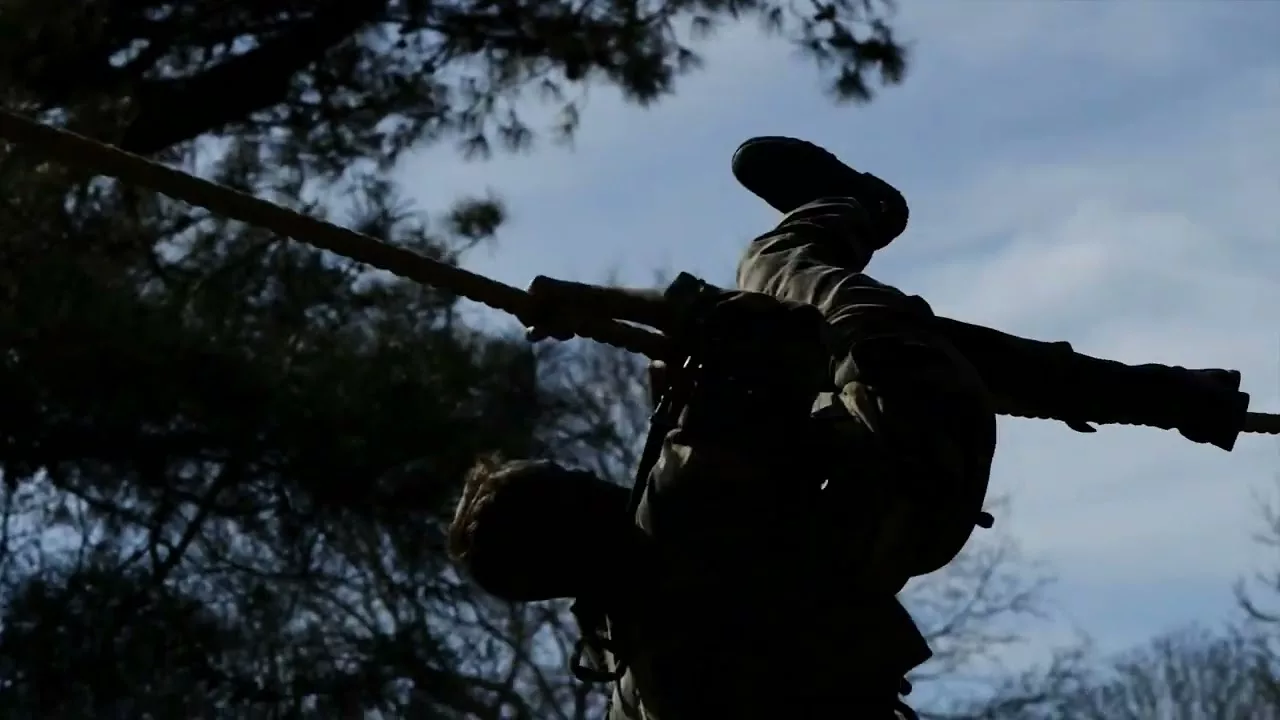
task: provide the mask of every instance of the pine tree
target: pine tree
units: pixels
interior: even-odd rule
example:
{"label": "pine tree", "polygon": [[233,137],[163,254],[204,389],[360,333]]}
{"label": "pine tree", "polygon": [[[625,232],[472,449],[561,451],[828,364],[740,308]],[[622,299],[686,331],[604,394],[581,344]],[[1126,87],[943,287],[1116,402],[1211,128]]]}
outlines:
{"label": "pine tree", "polygon": [[[611,473],[626,466],[643,410],[639,367],[626,356],[538,348],[469,326],[450,293],[399,281],[154,195],[42,163],[17,146],[0,153],[0,426],[0,716],[16,718],[353,717],[379,709],[385,717],[587,717],[599,699],[567,678],[558,649],[570,638],[561,607],[511,608],[476,594],[444,561],[441,530],[465,468],[482,452],[561,457]],[[407,148],[455,140],[468,153],[527,147],[537,133],[518,113],[528,100],[555,103],[561,120],[549,133],[570,134],[579,119],[578,94],[587,83],[613,83],[639,104],[658,102],[698,63],[692,42],[717,24],[754,18],[810,52],[841,99],[870,98],[869,72],[897,83],[905,65],[879,2],[843,0],[800,12],[767,0],[632,2],[210,1],[180,3],[5,0],[0,6],[0,99],[7,106],[450,262],[493,234],[504,217],[500,202],[468,200],[438,218],[424,218],[402,203],[384,172]],[[583,379],[614,384],[608,403],[580,388]]]}

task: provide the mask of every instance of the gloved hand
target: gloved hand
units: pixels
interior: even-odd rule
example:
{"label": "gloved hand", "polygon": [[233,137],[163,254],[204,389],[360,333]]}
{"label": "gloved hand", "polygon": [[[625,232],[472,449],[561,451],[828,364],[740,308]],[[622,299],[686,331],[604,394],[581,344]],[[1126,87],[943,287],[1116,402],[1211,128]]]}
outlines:
{"label": "gloved hand", "polygon": [[698,365],[698,379],[683,428],[690,434],[708,433],[717,437],[714,441],[741,444],[744,437],[777,438],[779,434],[800,432],[811,411],[816,394],[832,388],[831,359],[825,318],[815,306],[780,300],[763,293],[722,290],[683,272],[664,293],[676,319],[668,330],[676,345],[685,349]]}
{"label": "gloved hand", "polygon": [[1210,444],[1228,451],[1232,449],[1244,425],[1250,399],[1248,395],[1239,391],[1242,376],[1239,371],[1220,369],[1185,369],[1187,392],[1178,414],[1182,418],[1174,425],[1184,437],[1195,442]]}
{"label": "gloved hand", "polygon": [[706,367],[762,392],[779,385],[811,389],[815,392],[831,388],[831,356],[826,322],[820,310],[809,304],[781,300],[763,293],[720,289],[686,273],[681,273],[663,294],[673,308],[674,326],[667,329],[668,334]]}

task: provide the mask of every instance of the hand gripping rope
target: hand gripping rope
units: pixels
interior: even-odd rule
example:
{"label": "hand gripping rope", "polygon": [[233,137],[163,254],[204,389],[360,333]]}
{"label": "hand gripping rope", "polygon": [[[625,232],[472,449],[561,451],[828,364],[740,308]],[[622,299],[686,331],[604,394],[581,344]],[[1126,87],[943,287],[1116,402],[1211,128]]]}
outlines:
{"label": "hand gripping rope", "polygon": [[[140,187],[391,273],[425,285],[442,288],[489,307],[509,313],[528,325],[536,323],[533,297],[530,293],[494,280],[286,208],[242,192],[203,179],[100,142],[5,111],[0,111],[0,139],[70,167]],[[607,317],[574,317],[573,334],[658,360],[669,359],[672,350],[663,334]],[[1280,435],[1280,415],[1250,412],[1242,432]],[[567,294],[573,287],[590,288],[593,293],[609,293],[609,289],[537,278],[546,286]],[[1023,417],[1035,417],[1004,409],[1001,414]]]}

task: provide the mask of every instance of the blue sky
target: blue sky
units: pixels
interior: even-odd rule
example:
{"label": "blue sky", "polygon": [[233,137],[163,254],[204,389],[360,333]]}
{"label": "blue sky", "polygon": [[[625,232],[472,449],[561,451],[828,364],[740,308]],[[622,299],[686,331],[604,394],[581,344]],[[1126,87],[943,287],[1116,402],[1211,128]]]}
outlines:
{"label": "blue sky", "polygon": [[[1121,360],[1242,369],[1257,410],[1280,410],[1280,45],[1280,2],[907,2],[898,17],[899,29],[914,45],[914,63],[906,82],[865,107],[835,107],[822,96],[817,72],[783,45],[746,26],[725,31],[706,46],[707,68],[684,82],[679,95],[647,111],[625,105],[608,89],[595,89],[573,150],[547,146],[532,154],[467,164],[446,148],[414,154],[397,171],[425,210],[491,188],[506,197],[512,217],[495,248],[470,257],[467,267],[522,287],[537,273],[594,281],[614,270],[634,284],[647,284],[657,269],[687,270],[727,285],[744,243],[776,222],[776,215],[733,182],[728,159],[739,141],[756,134],[788,134],[813,140],[902,187],[912,206],[912,227],[868,269],[873,276],[925,297],[943,314],[1046,340],[1070,340],[1080,351]],[[992,492],[1011,496],[1012,512],[997,521],[1060,577],[1051,598],[1059,620],[1038,642],[1050,644],[1074,626],[1091,633],[1103,648],[1120,648],[1170,627],[1231,617],[1233,581],[1256,570],[1280,566],[1280,556],[1252,540],[1261,527],[1254,497],[1271,491],[1280,466],[1280,445],[1275,438],[1249,437],[1230,454],[1156,430],[1107,428],[1080,436],[1054,423],[1003,419]]]}

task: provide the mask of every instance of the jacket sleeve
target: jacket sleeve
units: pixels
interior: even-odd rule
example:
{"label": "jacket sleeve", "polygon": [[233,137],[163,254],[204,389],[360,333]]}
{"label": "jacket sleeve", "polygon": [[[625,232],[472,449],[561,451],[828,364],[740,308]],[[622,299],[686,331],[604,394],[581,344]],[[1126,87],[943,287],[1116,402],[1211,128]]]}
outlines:
{"label": "jacket sleeve", "polygon": [[781,299],[806,303],[818,307],[826,318],[834,336],[836,356],[845,355],[858,340],[909,331],[933,314],[924,300],[878,282],[862,272],[870,258],[870,253],[857,241],[866,223],[864,211],[852,199],[830,198],[810,203],[787,215],[776,229],[754,240],[739,265],[737,279],[739,289],[768,294]]}

